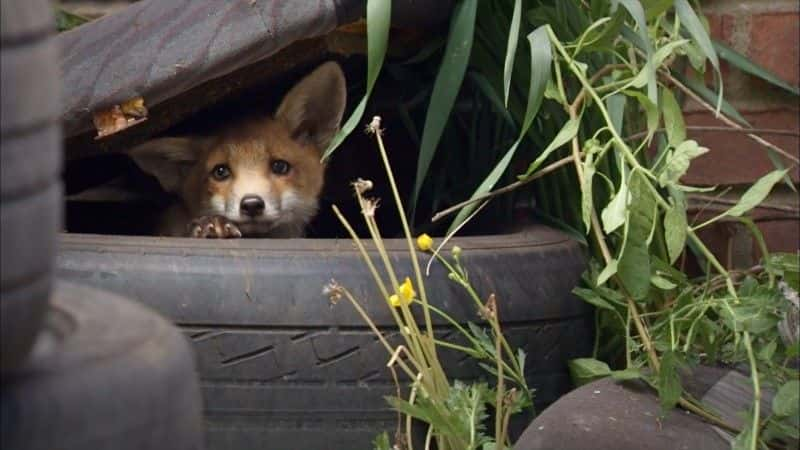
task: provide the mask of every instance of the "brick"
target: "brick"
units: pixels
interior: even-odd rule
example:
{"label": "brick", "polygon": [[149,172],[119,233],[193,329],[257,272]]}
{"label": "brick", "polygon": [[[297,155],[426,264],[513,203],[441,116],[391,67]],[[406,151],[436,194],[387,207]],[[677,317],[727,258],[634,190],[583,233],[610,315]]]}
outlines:
{"label": "brick", "polygon": [[[686,184],[697,185],[740,184],[751,183],[773,169],[765,148],[743,134],[712,131],[689,131],[688,136],[696,140],[702,145],[709,148],[709,152],[693,161],[689,171],[683,180]],[[744,113],[745,118],[756,128],[766,128],[800,131],[800,120],[797,109],[787,109]],[[687,125],[706,126],[725,126],[709,112],[691,112],[686,114]],[[800,138],[789,136],[765,136],[766,140],[797,156],[800,145]],[[791,173],[792,179],[797,182],[800,178],[800,169],[796,166]]]}
{"label": "brick", "polygon": [[[723,222],[716,223],[700,229],[697,234],[700,239],[726,268],[730,266],[728,262],[730,258],[728,256],[731,239],[735,236],[736,230],[736,225],[731,223]],[[701,269],[699,266],[695,268]]]}
{"label": "brick", "polygon": [[722,41],[730,45],[730,40],[733,30],[734,20],[733,16],[726,14],[708,14],[706,17],[709,23],[709,29],[711,37]]}
{"label": "brick", "polygon": [[[762,255],[759,247],[756,241],[744,226],[736,222],[718,222],[700,230],[697,235],[709,249],[727,269],[746,269],[760,262]],[[769,253],[780,252],[794,253],[800,249],[800,220],[796,217],[785,217],[774,219],[755,221],[765,240]],[[699,274],[700,267],[695,264],[690,264],[690,273]]]}
{"label": "brick", "polygon": [[[800,247],[800,220],[796,217],[779,220],[772,220],[756,222],[759,228],[764,236],[767,248],[771,252],[785,252],[792,253],[797,252]],[[757,260],[761,257],[761,253],[756,244],[753,249],[753,253]]]}
{"label": "brick", "polygon": [[[733,35],[735,20],[733,16],[726,14],[711,14],[706,16],[709,22],[709,31],[712,38],[723,42],[728,45],[732,45],[731,39]],[[712,66],[708,62],[705,76],[706,84],[710,86],[713,85],[714,73]],[[720,59],[720,70],[724,79],[728,79],[730,72],[730,68],[727,61]]]}
{"label": "brick", "polygon": [[793,85],[797,85],[800,81],[800,75],[798,71],[800,64],[798,57],[800,53],[800,15],[796,12],[786,12],[784,13],[765,13],[753,15],[750,24],[750,45],[747,53],[754,61],[774,72],[782,79]]}

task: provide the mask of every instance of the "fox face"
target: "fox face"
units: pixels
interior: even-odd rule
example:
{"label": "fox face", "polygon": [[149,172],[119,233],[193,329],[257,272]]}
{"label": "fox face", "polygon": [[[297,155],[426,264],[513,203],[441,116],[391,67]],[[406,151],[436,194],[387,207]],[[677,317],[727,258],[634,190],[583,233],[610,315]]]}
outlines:
{"label": "fox face", "polygon": [[232,134],[207,143],[195,142],[201,148],[194,150],[200,157],[189,167],[181,185],[179,193],[192,217],[211,216],[223,216],[236,224],[244,236],[269,235],[271,231],[294,229],[292,235],[301,234],[304,226],[317,212],[317,199],[322,188],[324,176],[324,166],[320,161],[320,147],[311,142],[292,136],[288,127],[279,121],[253,122],[233,129]]}
{"label": "fox face", "polygon": [[254,120],[229,127],[216,136],[204,137],[166,137],[147,142],[128,152],[141,169],[155,176],[166,191],[178,194],[182,203],[167,213],[161,234],[207,237],[270,236],[279,237],[301,237],[305,226],[317,212],[319,195],[323,186],[325,165],[320,161],[321,152],[326,148],[337,131],[344,111],[346,92],[344,77],[338,64],[331,62],[322,65],[295,85],[286,95],[271,118]]}

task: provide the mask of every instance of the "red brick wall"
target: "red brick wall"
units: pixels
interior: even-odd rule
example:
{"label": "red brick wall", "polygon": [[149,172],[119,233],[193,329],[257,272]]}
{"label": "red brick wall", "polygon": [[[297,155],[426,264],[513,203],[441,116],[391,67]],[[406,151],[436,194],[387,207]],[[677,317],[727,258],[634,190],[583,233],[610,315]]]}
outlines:
{"label": "red brick wall", "polygon": [[[704,12],[709,21],[712,35],[776,74],[783,80],[796,87],[800,81],[800,3],[796,0],[709,0],[702,2]],[[736,199],[746,186],[773,169],[764,148],[744,135],[722,132],[690,131],[689,135],[712,151],[697,159],[684,180],[692,185],[732,185],[731,198]],[[756,128],[782,129],[797,132],[800,128],[800,103],[796,97],[759,79],[742,72],[723,62],[722,69],[725,88],[725,98]],[[758,209],[755,215],[771,250],[796,251],[800,240],[800,222],[797,211],[797,196],[782,185],[768,201],[795,211]],[[747,265],[757,253],[748,237],[729,225],[721,225],[707,230],[702,234],[713,241],[717,253],[735,266]],[[697,103],[687,102],[685,110],[688,125],[723,125]],[[765,139],[796,156],[800,153],[800,141],[797,136],[764,135]],[[800,178],[800,171],[795,163],[791,175],[796,184]],[[787,167],[793,164],[787,161]]]}

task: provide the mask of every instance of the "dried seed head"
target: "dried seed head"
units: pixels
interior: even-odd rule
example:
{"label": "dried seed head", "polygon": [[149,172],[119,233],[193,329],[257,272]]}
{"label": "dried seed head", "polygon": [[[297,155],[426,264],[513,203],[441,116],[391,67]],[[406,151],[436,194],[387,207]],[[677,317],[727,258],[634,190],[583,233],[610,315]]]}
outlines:
{"label": "dried seed head", "polygon": [[380,199],[376,198],[367,198],[362,200],[362,214],[366,217],[374,217],[376,210],[379,206]]}
{"label": "dried seed head", "polygon": [[504,407],[508,407],[513,405],[519,400],[520,394],[516,388],[512,388],[506,392],[503,399]]}
{"label": "dried seed head", "polygon": [[366,180],[359,177],[356,181],[352,182],[352,185],[357,194],[362,195],[366,192],[371,190],[373,187],[373,182],[370,180]]}
{"label": "dried seed head", "polygon": [[480,316],[486,320],[492,320],[496,318],[497,314],[496,297],[493,292],[489,297],[484,306],[480,312]]}
{"label": "dried seed head", "polygon": [[381,123],[381,116],[374,116],[371,122],[366,126],[365,133],[370,134],[382,135],[384,130],[380,127]]}
{"label": "dried seed head", "polygon": [[395,433],[395,442],[393,446],[392,445],[392,450],[403,450],[408,448],[406,434],[398,429]]}
{"label": "dried seed head", "polygon": [[332,305],[336,305],[343,295],[344,288],[340,285],[332,278],[331,281],[323,287],[322,292],[323,295],[328,297],[329,300]]}

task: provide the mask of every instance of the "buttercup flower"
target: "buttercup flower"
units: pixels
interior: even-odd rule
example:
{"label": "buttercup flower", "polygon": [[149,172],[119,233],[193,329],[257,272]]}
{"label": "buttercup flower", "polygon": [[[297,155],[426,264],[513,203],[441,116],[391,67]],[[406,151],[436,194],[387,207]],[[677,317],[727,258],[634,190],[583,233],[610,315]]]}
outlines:
{"label": "buttercup flower", "polygon": [[433,245],[433,240],[428,234],[424,233],[417,237],[417,245],[419,249],[423,251],[430,251]]}
{"label": "buttercup flower", "polygon": [[416,295],[411,282],[407,276],[403,283],[399,287],[399,294],[394,294],[389,297],[390,304],[394,307],[400,307],[402,303],[402,305],[406,305],[410,304]]}
{"label": "buttercup flower", "polygon": [[412,299],[416,296],[416,292],[414,291],[413,286],[409,278],[410,277],[406,277],[403,283],[399,286],[400,293],[404,298],[408,299]]}

